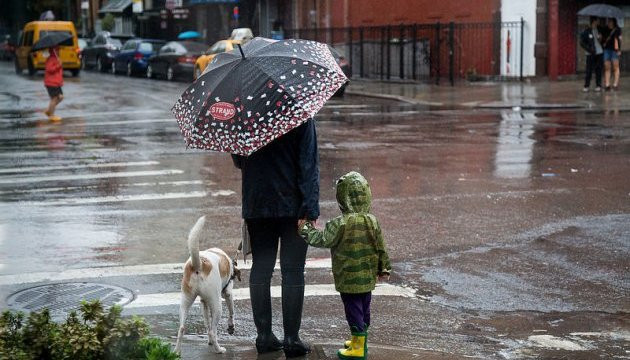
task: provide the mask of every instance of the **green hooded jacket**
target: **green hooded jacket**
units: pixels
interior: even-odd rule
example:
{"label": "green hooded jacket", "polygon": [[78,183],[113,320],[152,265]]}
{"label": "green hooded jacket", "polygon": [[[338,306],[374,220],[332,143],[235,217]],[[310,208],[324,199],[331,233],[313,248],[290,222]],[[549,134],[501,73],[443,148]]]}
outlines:
{"label": "green hooded jacket", "polygon": [[342,215],[327,222],[323,231],[315,229],[312,224],[308,223],[301,229],[301,235],[305,237],[306,242],[313,246],[331,249],[332,267],[336,290],[342,293],[365,293],[374,290],[378,274],[390,274],[391,268],[390,261],[384,245],[382,233],[376,217],[369,213],[371,204],[371,191],[367,180],[360,174],[356,172],[350,172],[340,178],[337,182],[337,199]]}

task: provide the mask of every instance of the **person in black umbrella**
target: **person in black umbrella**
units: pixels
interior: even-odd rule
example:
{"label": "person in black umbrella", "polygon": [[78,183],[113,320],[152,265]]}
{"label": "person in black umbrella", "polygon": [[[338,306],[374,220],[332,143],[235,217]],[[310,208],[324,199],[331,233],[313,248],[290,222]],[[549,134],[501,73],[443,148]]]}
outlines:
{"label": "person in black umbrella", "polygon": [[621,30],[617,24],[616,18],[608,18],[606,31],[604,34],[604,53],[605,81],[605,87],[606,91],[611,91],[611,74],[613,79],[612,90],[618,90],[620,74],[619,61],[621,54],[621,39],[622,37]]}
{"label": "person in black umbrella", "polygon": [[[283,349],[287,357],[301,356],[311,351],[309,345],[301,341],[298,334],[301,323],[304,293],[304,271],[305,259],[308,246],[298,234],[297,229],[298,222],[315,221],[319,216],[319,173],[317,139],[314,120],[311,119],[247,157],[237,155],[233,155],[234,165],[242,171],[242,215],[246,221],[250,237],[253,262],[249,281],[252,310],[257,332],[256,347],[259,354]],[[282,305],[284,340],[281,344],[272,331],[272,313],[270,289],[270,282],[275,264],[279,242],[282,283]]]}
{"label": "person in black umbrella", "polygon": [[61,61],[58,57],[59,48],[56,46],[49,49],[49,55],[46,61],[45,66],[44,84],[50,97],[49,105],[45,113],[51,121],[59,121],[62,119],[54,114],[57,106],[63,99],[63,93],[62,89],[63,83],[63,69]]}

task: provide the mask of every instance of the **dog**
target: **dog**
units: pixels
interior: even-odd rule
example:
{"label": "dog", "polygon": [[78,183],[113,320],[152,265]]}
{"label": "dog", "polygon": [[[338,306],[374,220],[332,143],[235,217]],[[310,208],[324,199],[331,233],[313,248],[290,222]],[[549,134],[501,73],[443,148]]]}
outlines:
{"label": "dog", "polygon": [[219,344],[217,338],[217,327],[222,314],[221,296],[226,301],[229,313],[228,320],[228,334],[234,334],[234,301],[232,291],[235,277],[240,280],[240,272],[236,265],[224,251],[217,248],[213,248],[199,252],[199,239],[206,225],[206,217],[201,216],[191,230],[188,237],[188,249],[191,256],[184,265],[183,279],[181,284],[180,323],[175,350],[178,354],[181,353],[181,343],[184,333],[186,320],[190,307],[198,296],[201,298],[201,305],[204,317],[204,322],[208,332],[208,342],[216,353],[223,353],[227,350]]}

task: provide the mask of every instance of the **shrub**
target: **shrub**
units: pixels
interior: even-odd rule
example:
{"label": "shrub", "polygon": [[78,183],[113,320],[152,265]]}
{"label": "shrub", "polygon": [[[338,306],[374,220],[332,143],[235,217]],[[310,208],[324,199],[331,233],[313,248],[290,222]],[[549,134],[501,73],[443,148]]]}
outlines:
{"label": "shrub", "polygon": [[148,326],[139,316],[126,319],[121,318],[122,307],[114,305],[106,311],[99,301],[81,303],[79,313],[71,312],[63,323],[59,324],[53,321],[47,309],[30,313],[26,321],[23,313],[6,311],[0,317],[0,359],[31,360],[120,360],[176,360],[180,357],[172,351],[170,345],[157,338],[148,338]]}

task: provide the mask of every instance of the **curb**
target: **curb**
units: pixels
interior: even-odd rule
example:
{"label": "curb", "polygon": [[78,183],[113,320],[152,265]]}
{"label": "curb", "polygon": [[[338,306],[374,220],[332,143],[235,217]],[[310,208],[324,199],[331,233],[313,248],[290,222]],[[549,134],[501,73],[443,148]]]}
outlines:
{"label": "curb", "polygon": [[376,98],[388,100],[392,100],[406,103],[414,105],[439,106],[438,107],[444,106],[444,103],[436,102],[424,101],[405,97],[401,95],[382,94],[378,94],[369,92],[362,91],[346,90],[345,94],[359,96]]}

